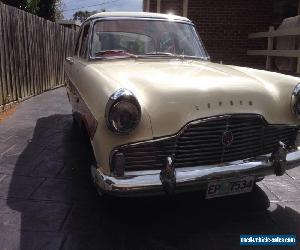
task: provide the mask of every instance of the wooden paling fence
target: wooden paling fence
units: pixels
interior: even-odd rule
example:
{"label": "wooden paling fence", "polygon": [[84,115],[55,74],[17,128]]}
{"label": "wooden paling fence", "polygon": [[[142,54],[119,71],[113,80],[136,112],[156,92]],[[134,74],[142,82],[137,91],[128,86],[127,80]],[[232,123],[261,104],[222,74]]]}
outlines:
{"label": "wooden paling fence", "polygon": [[268,32],[261,32],[257,33],[249,34],[248,38],[251,39],[267,38],[268,40],[268,46],[267,50],[248,50],[247,53],[249,55],[255,55],[266,56],[266,69],[271,70],[272,70],[272,61],[274,57],[278,57],[297,58],[297,68],[296,73],[300,75],[300,51],[299,49],[289,50],[278,50],[274,49],[274,44],[275,38],[282,37],[300,36],[300,28],[292,28],[280,30],[275,30],[274,27],[270,27]]}
{"label": "wooden paling fence", "polygon": [[64,27],[57,24],[10,6],[4,5],[0,0],[0,106],[3,110],[6,104],[21,101],[30,97],[51,89],[64,85],[64,75],[63,62],[67,56],[72,55],[75,41],[77,35],[75,31]]}

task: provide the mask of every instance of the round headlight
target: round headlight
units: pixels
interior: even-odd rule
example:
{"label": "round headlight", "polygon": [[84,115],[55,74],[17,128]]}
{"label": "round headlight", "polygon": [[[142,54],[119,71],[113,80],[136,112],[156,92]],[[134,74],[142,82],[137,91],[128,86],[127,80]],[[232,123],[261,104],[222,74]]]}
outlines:
{"label": "round headlight", "polygon": [[300,118],[300,84],[298,84],[295,88],[292,95],[292,101],[291,106],[292,104],[292,110],[295,115]]}
{"label": "round headlight", "polygon": [[106,110],[106,121],[109,128],[114,132],[119,133],[126,134],[134,130],[138,125],[140,121],[141,115],[141,109],[139,104],[135,96],[129,91],[125,89],[120,89],[111,96],[107,105]]}

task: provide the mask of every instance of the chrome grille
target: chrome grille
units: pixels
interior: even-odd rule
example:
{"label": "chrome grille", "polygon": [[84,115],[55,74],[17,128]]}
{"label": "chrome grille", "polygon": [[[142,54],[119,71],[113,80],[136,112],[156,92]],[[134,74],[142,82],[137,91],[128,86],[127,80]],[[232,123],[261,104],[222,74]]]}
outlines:
{"label": "chrome grille", "polygon": [[[172,156],[174,161],[174,166],[178,168],[183,167],[190,167],[204,165],[220,164],[226,162],[235,161],[266,154],[273,152],[280,140],[289,146],[293,145],[296,138],[298,127],[286,125],[269,125],[261,115],[226,115],[222,116],[204,119],[190,123],[186,126],[176,135],[166,138],[157,139],[150,142],[145,142],[123,146],[117,150],[124,152],[125,158],[125,168],[128,170],[161,169],[164,165],[167,156]],[[233,143],[227,146],[222,144],[222,136],[225,131],[230,131],[233,137]]]}

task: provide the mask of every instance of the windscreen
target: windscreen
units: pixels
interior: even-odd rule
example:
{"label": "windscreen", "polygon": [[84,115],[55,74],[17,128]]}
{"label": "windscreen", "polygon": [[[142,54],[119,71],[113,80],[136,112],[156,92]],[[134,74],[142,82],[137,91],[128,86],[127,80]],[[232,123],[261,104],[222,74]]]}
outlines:
{"label": "windscreen", "polygon": [[186,23],[172,21],[150,20],[143,20],[138,19],[134,20],[103,20],[96,22],[93,29],[92,44],[92,49],[91,53],[92,57],[96,57],[111,56],[115,54],[104,52],[117,51],[125,53],[129,53],[135,55],[149,55],[157,54],[189,56],[203,58],[207,58],[208,56],[202,43],[199,39],[193,25]]}

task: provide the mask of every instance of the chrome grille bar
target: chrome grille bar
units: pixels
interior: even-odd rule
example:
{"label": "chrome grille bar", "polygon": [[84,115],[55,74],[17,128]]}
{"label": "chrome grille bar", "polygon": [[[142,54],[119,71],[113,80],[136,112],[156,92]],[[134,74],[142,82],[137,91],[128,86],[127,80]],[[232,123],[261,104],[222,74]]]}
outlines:
{"label": "chrome grille bar", "polygon": [[[137,170],[160,169],[164,166],[165,160],[168,156],[172,156],[175,168],[186,167],[190,167],[202,165],[209,165],[245,159],[257,156],[271,153],[276,147],[279,140],[284,142],[287,146],[293,146],[295,141],[298,130],[298,126],[286,125],[269,125],[262,116],[254,114],[248,115],[227,115],[203,119],[189,123],[177,134],[170,137],[123,146],[115,150],[124,152],[126,170]],[[233,143],[226,146],[222,144],[222,136],[225,131],[230,131],[233,137]]]}

